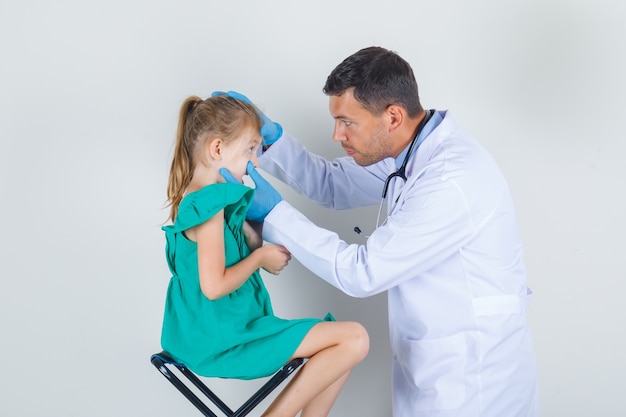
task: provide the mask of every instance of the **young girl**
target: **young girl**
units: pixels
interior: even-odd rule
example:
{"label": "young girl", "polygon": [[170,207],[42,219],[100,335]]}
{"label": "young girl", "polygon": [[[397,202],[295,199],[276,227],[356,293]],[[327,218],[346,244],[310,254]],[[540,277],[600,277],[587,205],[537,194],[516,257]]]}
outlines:
{"label": "young girl", "polygon": [[259,267],[277,275],[287,264],[291,256],[284,247],[270,244],[262,245],[262,240],[245,221],[246,212],[255,191],[245,185],[227,183],[218,171],[223,167],[241,182],[249,162],[256,164],[256,151],[261,142],[259,133],[261,122],[253,105],[221,94],[204,100],[190,96],[182,105],[168,188],[171,225],[163,227],[167,241],[167,259],[172,275],[168,288],[161,341],[163,349],[195,372],[203,376],[248,379],[271,375],[294,357],[310,358],[265,412],[262,416],[294,416],[302,409],[301,417],[318,417],[327,415],[351,371],[367,354],[369,343],[367,332],[360,324],[353,322],[335,322],[330,314],[324,320],[312,319],[284,320],[273,315],[270,299],[259,272]]}

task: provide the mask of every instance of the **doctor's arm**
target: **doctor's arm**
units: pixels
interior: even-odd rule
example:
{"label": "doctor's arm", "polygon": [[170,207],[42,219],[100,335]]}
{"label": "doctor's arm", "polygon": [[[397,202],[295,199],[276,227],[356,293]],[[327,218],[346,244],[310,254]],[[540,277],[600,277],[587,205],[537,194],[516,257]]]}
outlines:
{"label": "doctor's arm", "polygon": [[231,91],[226,92],[216,91],[212,95],[226,95],[253,105],[262,122],[260,131],[263,146],[259,148],[259,164],[264,170],[287,184],[301,194],[327,208],[342,209],[373,205],[379,202],[384,182],[390,168],[384,163],[375,164],[370,167],[360,167],[349,157],[338,158],[331,162],[319,156],[310,153],[291,136],[285,132],[280,124],[273,121],[252,103],[249,98],[239,92]]}
{"label": "doctor's arm", "polygon": [[334,232],[318,227],[285,201],[280,202],[266,217],[263,229],[263,237],[267,241],[283,245],[308,269],[343,292],[354,297],[367,297],[383,292],[417,276],[445,260],[471,238],[473,231],[464,208],[453,191],[438,201],[431,195],[426,207],[423,198],[419,196],[405,203],[404,207],[387,220],[386,224],[376,229],[368,239],[365,245],[349,244],[344,241]]}
{"label": "doctor's arm", "polygon": [[385,177],[391,171],[389,160],[367,167],[362,167],[355,163],[352,157],[342,157],[330,161],[318,155],[312,153],[292,136],[288,132],[284,131],[280,139],[258,157],[259,165],[262,169],[300,193],[323,207],[335,209],[345,209],[379,204]]}

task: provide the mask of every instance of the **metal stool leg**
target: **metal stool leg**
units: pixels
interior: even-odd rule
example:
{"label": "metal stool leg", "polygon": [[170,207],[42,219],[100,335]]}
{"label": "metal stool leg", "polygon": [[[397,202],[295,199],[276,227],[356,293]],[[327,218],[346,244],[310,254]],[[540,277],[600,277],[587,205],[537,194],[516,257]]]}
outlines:
{"label": "metal stool leg", "polygon": [[284,366],[268,381],[258,390],[240,407],[234,412],[190,370],[184,364],[176,362],[167,352],[161,352],[151,356],[151,363],[206,417],[217,417],[215,413],[184,383],[168,368],[168,365],[176,368],[218,408],[228,417],[243,417],[248,414],[289,376],[299,368],[303,363],[304,359],[298,358],[293,360]]}

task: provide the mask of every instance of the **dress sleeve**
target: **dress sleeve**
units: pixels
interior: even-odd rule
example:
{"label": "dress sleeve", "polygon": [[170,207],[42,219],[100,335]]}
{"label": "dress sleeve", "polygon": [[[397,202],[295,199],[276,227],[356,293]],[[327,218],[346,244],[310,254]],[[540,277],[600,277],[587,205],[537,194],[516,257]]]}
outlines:
{"label": "dress sleeve", "polygon": [[254,194],[254,190],[242,184],[220,183],[210,185],[187,195],[180,204],[177,218],[170,230],[175,233],[180,232],[199,225],[207,221],[223,208],[230,213],[225,214],[228,218],[235,212],[241,212],[245,215]]}

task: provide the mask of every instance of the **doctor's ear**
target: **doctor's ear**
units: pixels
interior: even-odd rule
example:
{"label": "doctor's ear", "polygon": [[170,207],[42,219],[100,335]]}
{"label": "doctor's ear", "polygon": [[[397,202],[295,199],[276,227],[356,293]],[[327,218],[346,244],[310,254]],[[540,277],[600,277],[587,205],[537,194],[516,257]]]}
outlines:
{"label": "doctor's ear", "polygon": [[395,104],[390,104],[385,110],[385,115],[387,119],[389,128],[390,131],[398,129],[404,121],[406,117],[406,112],[404,108],[400,106]]}

